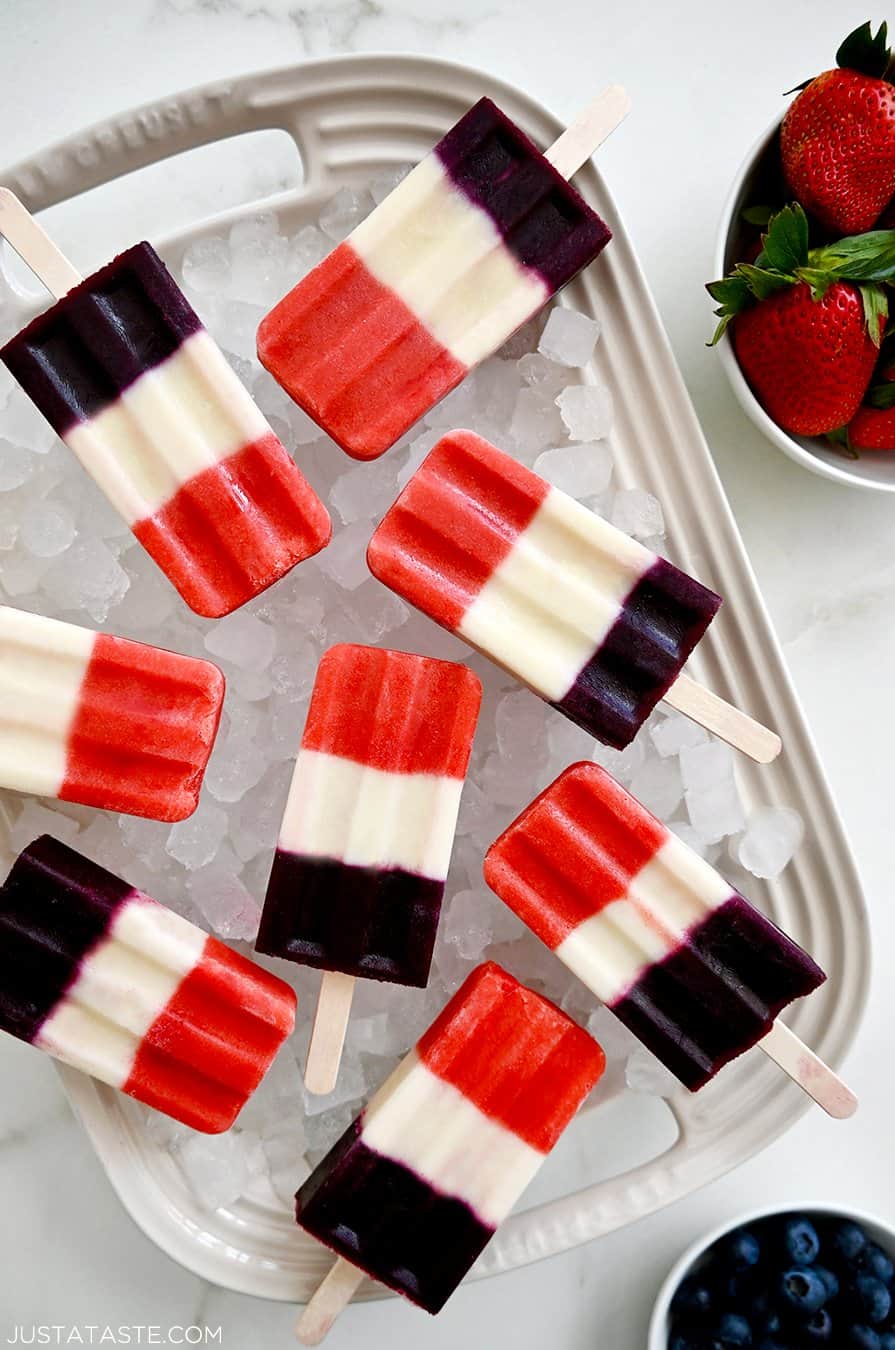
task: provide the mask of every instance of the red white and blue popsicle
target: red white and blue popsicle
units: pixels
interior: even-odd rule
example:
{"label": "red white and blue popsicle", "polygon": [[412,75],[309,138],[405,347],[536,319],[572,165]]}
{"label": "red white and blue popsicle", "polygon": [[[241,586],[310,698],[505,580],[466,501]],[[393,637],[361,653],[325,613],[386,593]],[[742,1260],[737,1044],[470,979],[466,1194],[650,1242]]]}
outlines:
{"label": "red white and blue popsicle", "polygon": [[683,676],[682,668],[721,604],[721,598],[474,433],[459,430],[440,439],[373,533],[367,556],[372,574],[412,604],[490,657],[596,738],[618,748],[627,745],[660,699],[667,699],[759,760],[773,759],[781,747],[778,737]]}
{"label": "red white and blue popsicle", "polygon": [[140,242],[82,282],[8,189],[0,189],[0,230],[60,299],[0,350],[0,359],[76,455],[192,609],[205,617],[218,617],[236,609],[328,543],[332,529],[326,509],[307,483],[152,247]]}
{"label": "red white and blue popsicle", "polygon": [[163,821],[181,821],[196,809],[203,778],[218,727],[224,695],[224,677],[212,663],[6,607],[0,607],[0,786]]}
{"label": "red white and blue popsicle", "polygon": [[489,98],[480,99],[345,241],[277,304],[258,329],[258,357],[285,389],[348,454],[360,459],[374,459],[390,447],[410,426],[599,254],[611,237],[608,227],[566,180],[627,113],[628,98],[618,87],[606,91],[545,155]]}
{"label": "red white and blue popsicle", "polygon": [[42,836],[20,855],[0,893],[0,1029],[200,1131],[214,1133],[228,1129],[261,1080],[295,1023],[296,999],[289,986],[93,862],[49,836]]}
{"label": "red white and blue popsicle", "polygon": [[495,963],[486,963],[471,974],[440,1015],[298,1192],[295,1211],[298,1224],[341,1258],[300,1319],[297,1336],[306,1344],[317,1344],[365,1272],[429,1312],[438,1313],[503,1222],[603,1072],[606,1061],[601,1047],[554,1005],[525,987]]}
{"label": "red white and blue popsicle", "polygon": [[596,763],[579,763],[568,768],[518,817],[488,850],[484,876],[493,890],[691,1091],[701,1088],[727,1063],[757,1043],[833,1115],[849,1116],[857,1106],[853,1093],[776,1018],[793,1001],[814,991],[827,977],[806,952],[740,895],[715,869],[680,840]]}
{"label": "red white and blue popsicle", "polygon": [[466,666],[407,653],[343,643],[326,651],[320,663],[275,854],[256,949],[325,970],[305,1078],[310,1091],[329,1092],[334,1084],[356,976],[422,987],[427,984],[460,801],[481,699],[481,683]]}

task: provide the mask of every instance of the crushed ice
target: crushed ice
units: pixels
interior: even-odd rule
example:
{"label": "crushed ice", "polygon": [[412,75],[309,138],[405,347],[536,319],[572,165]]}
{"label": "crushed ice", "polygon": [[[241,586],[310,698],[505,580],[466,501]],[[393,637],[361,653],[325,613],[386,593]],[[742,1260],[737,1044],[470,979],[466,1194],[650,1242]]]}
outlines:
{"label": "crushed ice", "polygon": [[[430,985],[425,991],[363,981],[358,990],[337,1090],[328,1098],[312,1098],[302,1089],[301,1070],[319,974],[261,958],[297,989],[302,1007],[299,1029],[230,1133],[204,1137],[146,1110],[146,1128],[178,1161],[185,1181],[206,1208],[226,1207],[257,1188],[286,1207],[304,1178],[477,962],[492,956],[589,1027],[631,1090],[663,1095],[673,1088],[665,1071],[483,884],[482,852],[536,792],[575,758],[603,764],[702,855],[716,862],[726,839],[732,859],[761,878],[779,875],[803,837],[802,821],[790,807],[760,808],[747,816],[736,785],[733,754],[683,715],[659,709],[622,753],[599,744],[369,578],[363,555],[372,527],[446,428],[466,426],[492,439],[561,488],[653,547],[665,532],[661,503],[640,488],[613,487],[612,396],[603,385],[579,378],[600,336],[597,322],[559,305],[527,324],[379,461],[359,466],[347,459],[256,362],[255,331],[266,310],[359,222],[408,171],[405,167],[378,175],[367,189],[343,188],[323,207],[318,221],[285,236],[272,213],[235,223],[227,234],[206,236],[189,245],[179,267],[184,290],[332,512],[333,544],[234,615],[212,624],[191,615],[74,459],[5,374],[0,370],[0,599],[36,612],[101,627],[218,662],[229,680],[226,710],[197,813],[173,826],[19,798],[11,842],[18,851],[44,830],[54,833],[228,941],[250,945],[256,931],[277,832],[319,655],[336,640],[378,643],[469,662],[482,678],[486,694],[466,787]],[[1,311],[9,336],[27,317],[10,300]]]}

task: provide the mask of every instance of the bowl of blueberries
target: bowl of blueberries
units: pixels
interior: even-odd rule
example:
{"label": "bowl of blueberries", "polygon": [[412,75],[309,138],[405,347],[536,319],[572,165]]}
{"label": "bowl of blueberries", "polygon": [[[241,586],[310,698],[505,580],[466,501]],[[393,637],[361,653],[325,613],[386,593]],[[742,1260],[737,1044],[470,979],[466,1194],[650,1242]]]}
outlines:
{"label": "bowl of blueberries", "polygon": [[661,1289],[650,1326],[649,1350],[804,1350],[826,1346],[833,1350],[895,1350],[895,1228],[864,1214],[847,1214],[830,1208],[812,1207],[796,1210],[760,1211],[720,1228],[689,1249],[675,1265]]}

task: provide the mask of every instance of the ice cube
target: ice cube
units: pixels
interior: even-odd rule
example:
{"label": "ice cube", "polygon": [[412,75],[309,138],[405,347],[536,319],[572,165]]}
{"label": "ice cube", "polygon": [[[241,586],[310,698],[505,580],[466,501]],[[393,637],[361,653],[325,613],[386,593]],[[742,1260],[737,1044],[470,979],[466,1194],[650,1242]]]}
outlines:
{"label": "ice cube", "polygon": [[14,385],[2,413],[2,423],[3,437],[16,446],[41,456],[47,454],[57,443],[57,433],[20,386]]}
{"label": "ice cube", "polygon": [[372,178],[369,187],[371,195],[375,204],[379,205],[409,173],[413,165],[408,163],[404,163],[381,171]]}
{"label": "ice cube", "polygon": [[273,658],[277,643],[276,630],[253,614],[243,609],[231,614],[214,625],[205,635],[205,647],[212,656],[228,662],[238,669],[257,672],[266,670]]}
{"label": "ice cube", "polygon": [[394,465],[384,456],[379,460],[359,465],[336,478],[328,498],[344,524],[379,519],[396,496]]}
{"label": "ice cube", "polygon": [[605,438],[611,430],[613,418],[613,404],[611,392],[601,384],[588,385],[572,385],[563,390],[555,400],[571,439],[583,442],[589,442]]}
{"label": "ice cube", "polygon": [[85,611],[96,623],[104,623],[111,611],[125,595],[131,581],[110,549],[100,538],[78,537],[65,554],[58,558],[43,578],[43,585],[47,593],[61,609],[69,611]]}
{"label": "ice cube", "polygon": [[167,852],[189,870],[199,870],[214,859],[228,831],[228,817],[226,812],[207,798],[203,798],[193,816],[174,825],[168,834]]}
{"label": "ice cube", "polygon": [[613,460],[608,448],[604,443],[592,442],[563,446],[547,450],[539,455],[534,464],[534,471],[558,488],[579,500],[600,494],[608,487],[613,469]]}
{"label": "ice cube", "polygon": [[249,1183],[248,1151],[239,1131],[232,1129],[219,1135],[195,1134],[179,1143],[175,1151],[175,1156],[189,1185],[201,1207],[210,1212],[229,1207],[243,1195]]}
{"label": "ice cube", "polygon": [[608,1060],[627,1059],[639,1050],[641,1044],[639,1040],[618,1018],[609,1008],[599,1005],[587,1019],[587,1030],[601,1045]]}
{"label": "ice cube", "polygon": [[689,822],[677,820],[668,821],[668,828],[685,844],[700,856],[706,857],[707,846],[703,838]]}
{"label": "ice cube", "polygon": [[182,276],[184,285],[198,295],[220,295],[226,290],[230,276],[230,251],[228,242],[218,235],[194,240],[185,251],[182,262]]}
{"label": "ice cube", "polygon": [[698,790],[685,791],[685,799],[691,823],[705,843],[714,843],[743,829],[745,822],[745,814],[736,784],[733,777]]}
{"label": "ice cube", "polygon": [[290,254],[289,277],[287,285],[294,284],[301,279],[329,253],[332,242],[314,225],[309,224],[301,228],[290,242]]}
{"label": "ice cube", "polygon": [[655,536],[660,538],[664,533],[664,518],[661,505],[655,497],[639,488],[618,491],[613,502],[611,517],[611,523],[624,532],[642,541]]}
{"label": "ice cube", "polygon": [[359,191],[343,185],[321,211],[319,219],[320,228],[332,240],[338,242],[343,241],[374,207],[373,198],[367,189]]}
{"label": "ice cube", "polygon": [[368,522],[360,522],[347,526],[333,538],[332,543],[319,556],[318,563],[320,570],[346,591],[356,590],[370,575],[366,560],[366,550],[371,532]]}
{"label": "ice cube", "polygon": [[655,747],[659,754],[664,757],[678,755],[685,749],[690,749],[708,742],[708,734],[702,726],[684,714],[675,712],[650,724],[649,733]]}
{"label": "ice cube", "polygon": [[397,489],[401,490],[420,466],[425,458],[443,434],[437,427],[426,431],[414,438],[410,445],[409,457],[398,473],[397,478]]}
{"label": "ice cube", "polygon": [[792,858],[804,836],[804,822],[798,812],[791,808],[770,806],[756,809],[749,817],[737,851],[737,857],[742,866],[759,878],[774,878],[779,876]]}
{"label": "ice cube", "polygon": [[676,758],[647,758],[630,780],[630,792],[645,807],[663,820],[668,819],[682,800],[683,788],[680,769]]}
{"label": "ice cube", "polygon": [[30,503],[22,513],[20,531],[22,545],[28,553],[41,558],[53,558],[64,552],[72,543],[77,533],[72,513],[61,503],[41,500]]}
{"label": "ice cube", "polygon": [[517,369],[525,384],[534,389],[541,391],[546,397],[554,399],[567,384],[568,378],[567,370],[539,353],[528,353],[517,362]]}
{"label": "ice cube", "polygon": [[42,834],[49,834],[60,841],[70,845],[74,843],[79,833],[79,824],[57,810],[53,810],[40,802],[25,798],[20,813],[11,827],[10,838],[13,849],[17,853],[32,843]]}
{"label": "ice cube", "polygon": [[531,459],[548,446],[554,445],[562,439],[562,422],[554,402],[549,394],[537,388],[526,387],[520,390],[510,426],[510,434],[523,457]]}
{"label": "ice cube", "polygon": [[465,890],[456,894],[450,901],[444,923],[444,941],[454,944],[463,960],[472,961],[479,958],[484,947],[491,940],[490,906],[481,891]]}
{"label": "ice cube", "polygon": [[4,438],[0,438],[0,493],[9,492],[23,485],[30,478],[35,466],[35,459],[29,451],[13,445]]}
{"label": "ice cube", "polygon": [[599,322],[577,311],[558,305],[550,313],[538,345],[538,352],[564,367],[584,367],[590,359],[600,331]]}
{"label": "ice cube", "polygon": [[241,742],[232,738],[228,738],[216,748],[206,772],[205,785],[213,797],[221,803],[230,804],[241,801],[245,794],[261,780],[268,766],[267,758],[261,746]]}
{"label": "ice cube", "polygon": [[228,941],[255,941],[260,923],[261,909],[238,876],[224,868],[217,861],[194,872],[190,878],[188,886],[191,897],[197,908],[217,935]]}
{"label": "ice cube", "polygon": [[250,240],[232,253],[231,274],[228,290],[232,297],[250,304],[273,305],[283,296],[283,277],[287,274],[289,262],[289,247],[285,238],[278,236]]}
{"label": "ice cube", "polygon": [[304,1155],[307,1143],[301,1120],[290,1119],[280,1122],[279,1127],[264,1136],[262,1144],[272,1187],[277,1197],[293,1212],[296,1192],[310,1174],[311,1170]]}
{"label": "ice cube", "polygon": [[716,740],[704,740],[692,745],[684,745],[680,750],[680,764],[684,787],[687,791],[700,792],[705,791],[732,779],[734,770],[733,752],[726,743]]}

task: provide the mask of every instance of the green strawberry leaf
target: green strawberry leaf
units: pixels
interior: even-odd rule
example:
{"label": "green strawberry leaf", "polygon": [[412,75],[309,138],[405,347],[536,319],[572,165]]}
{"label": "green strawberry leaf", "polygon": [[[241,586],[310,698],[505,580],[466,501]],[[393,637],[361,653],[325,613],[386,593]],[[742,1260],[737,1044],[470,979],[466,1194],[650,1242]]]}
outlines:
{"label": "green strawberry leaf", "polygon": [[880,347],[886,320],[888,316],[888,299],[886,293],[881,286],[873,284],[860,286],[865,319],[869,335],[876,346]]}
{"label": "green strawberry leaf", "polygon": [[793,275],[757,266],[752,264],[740,263],[736,270],[740,277],[746,280],[750,292],[759,300],[763,300],[780,291],[787,289],[795,283],[797,278]]}
{"label": "green strawberry leaf", "polygon": [[749,292],[748,284],[744,279],[735,273],[730,276],[720,280],[708,283],[706,289],[713,299],[719,302],[725,312],[733,314],[743,308],[748,298]]}
{"label": "green strawberry leaf", "polygon": [[850,439],[848,427],[844,426],[826,433],[826,439],[831,449],[844,458],[852,460],[859,460],[859,454],[853,446]]}
{"label": "green strawberry leaf", "polygon": [[826,272],[831,278],[862,282],[890,282],[895,280],[895,230],[875,230],[842,239],[834,243],[812,250],[808,260],[810,267]]}
{"label": "green strawberry leaf", "polygon": [[871,77],[884,78],[888,69],[891,56],[887,40],[887,25],[885,21],[881,23],[877,34],[873,36],[871,22],[867,21],[851,33],[843,42],[837,52],[836,58],[838,67],[858,71]]}
{"label": "green strawberry leaf", "polygon": [[864,401],[874,408],[885,410],[895,406],[895,382],[888,382],[884,384],[872,386]]}
{"label": "green strawberry leaf", "polygon": [[741,217],[744,222],[758,227],[763,229],[767,227],[774,213],[774,208],[764,205],[756,205],[744,208],[741,212]]}
{"label": "green strawberry leaf", "polygon": [[807,217],[802,207],[797,202],[785,207],[771,217],[762,241],[762,257],[765,267],[787,273],[791,273],[808,262],[809,254],[809,229]]}

